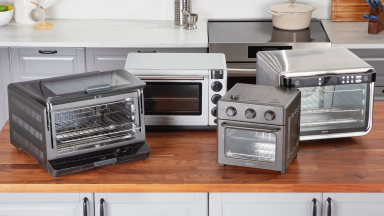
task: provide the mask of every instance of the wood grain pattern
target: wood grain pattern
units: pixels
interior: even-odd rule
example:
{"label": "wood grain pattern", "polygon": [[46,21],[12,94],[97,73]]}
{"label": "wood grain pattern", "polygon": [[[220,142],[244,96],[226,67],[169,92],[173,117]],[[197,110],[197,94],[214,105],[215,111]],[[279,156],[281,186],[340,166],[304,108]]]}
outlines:
{"label": "wood grain pattern", "polygon": [[147,132],[147,141],[152,149],[150,157],[144,160],[100,167],[91,171],[59,177],[52,177],[38,166],[35,160],[25,153],[19,151],[9,143],[9,128],[8,123],[0,133],[0,192],[384,192],[384,117],[384,103],[375,103],[373,129],[368,135],[361,137],[311,141],[302,141],[297,159],[292,162],[285,175],[275,171],[232,166],[220,167],[216,161],[216,131],[212,130],[179,131],[163,132]]}
{"label": "wood grain pattern", "polygon": [[370,9],[369,5],[367,4],[365,0],[332,0],[332,21],[368,21],[361,16],[364,14],[368,14]]}

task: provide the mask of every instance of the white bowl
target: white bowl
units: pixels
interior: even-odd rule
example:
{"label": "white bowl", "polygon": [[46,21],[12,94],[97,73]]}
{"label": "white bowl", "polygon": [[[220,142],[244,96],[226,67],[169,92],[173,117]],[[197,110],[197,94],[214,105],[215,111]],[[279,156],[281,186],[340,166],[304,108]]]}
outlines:
{"label": "white bowl", "polygon": [[14,12],[13,8],[12,10],[3,12],[0,12],[0,26],[2,26],[8,24],[12,18],[13,14],[13,10]]}

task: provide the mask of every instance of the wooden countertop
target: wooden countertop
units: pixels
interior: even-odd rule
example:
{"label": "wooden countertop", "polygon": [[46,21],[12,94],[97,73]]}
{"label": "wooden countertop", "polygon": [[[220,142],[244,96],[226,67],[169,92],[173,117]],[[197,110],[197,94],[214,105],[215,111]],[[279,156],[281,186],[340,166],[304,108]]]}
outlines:
{"label": "wooden countertop", "polygon": [[53,177],[40,168],[35,160],[25,153],[19,151],[9,143],[9,127],[7,123],[0,133],[0,192],[384,192],[384,117],[384,103],[375,103],[373,129],[369,134],[363,137],[359,137],[301,142],[298,158],[293,161],[284,175],[279,172],[259,169],[230,166],[220,167],[216,161],[216,131],[211,130],[160,132],[147,132],[147,141],[152,149],[150,157],[144,160],[100,167],[91,171],[59,177]]}

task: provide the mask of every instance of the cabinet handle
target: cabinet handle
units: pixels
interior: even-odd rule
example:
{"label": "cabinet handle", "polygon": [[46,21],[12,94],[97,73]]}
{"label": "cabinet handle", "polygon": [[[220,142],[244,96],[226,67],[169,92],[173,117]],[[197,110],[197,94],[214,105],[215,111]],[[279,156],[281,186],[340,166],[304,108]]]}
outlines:
{"label": "cabinet handle", "polygon": [[156,51],[138,51],[138,53],[156,53]]}
{"label": "cabinet handle", "polygon": [[39,50],[39,53],[42,54],[56,54],[57,52],[57,50],[53,51],[45,51]]}
{"label": "cabinet handle", "polygon": [[331,216],[332,209],[331,206],[331,201],[332,201],[330,197],[328,197],[327,200],[328,203],[327,208],[327,216]]}
{"label": "cabinet handle", "polygon": [[87,209],[87,203],[88,199],[86,196],[83,200],[83,216],[88,216]]}
{"label": "cabinet handle", "polygon": [[315,198],[314,197],[312,201],[313,203],[313,211],[312,216],[317,216],[317,199]]}
{"label": "cabinet handle", "polygon": [[100,216],[104,216],[104,203],[105,201],[102,197],[100,200]]}

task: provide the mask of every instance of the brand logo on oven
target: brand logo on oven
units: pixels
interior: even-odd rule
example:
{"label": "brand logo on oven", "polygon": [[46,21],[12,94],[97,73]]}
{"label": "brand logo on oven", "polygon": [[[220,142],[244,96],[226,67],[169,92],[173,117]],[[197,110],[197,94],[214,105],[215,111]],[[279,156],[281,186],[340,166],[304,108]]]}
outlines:
{"label": "brand logo on oven", "polygon": [[328,131],[321,131],[321,133],[328,133]]}
{"label": "brand logo on oven", "polygon": [[165,120],[174,120],[174,118],[170,118],[166,117],[166,118],[163,119]]}
{"label": "brand logo on oven", "polygon": [[255,164],[248,162],[246,162],[246,165],[250,165],[254,166]]}

